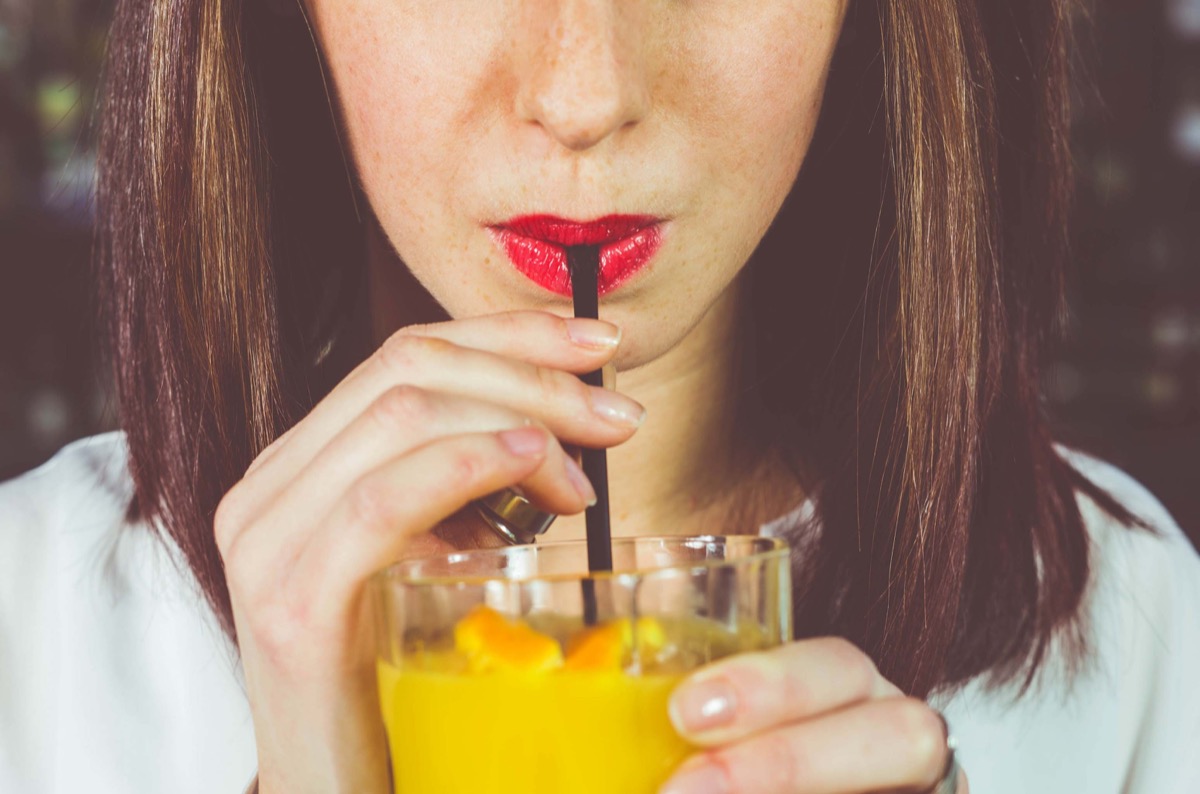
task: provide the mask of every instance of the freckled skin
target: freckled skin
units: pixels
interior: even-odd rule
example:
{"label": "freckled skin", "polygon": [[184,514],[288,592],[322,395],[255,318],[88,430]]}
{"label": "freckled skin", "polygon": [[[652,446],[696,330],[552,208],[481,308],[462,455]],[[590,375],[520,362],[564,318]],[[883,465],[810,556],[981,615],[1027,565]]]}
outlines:
{"label": "freckled skin", "polygon": [[521,277],[486,232],[486,226],[518,215],[548,213],[585,221],[610,213],[649,214],[670,218],[663,247],[651,266],[604,300],[603,315],[624,326],[626,343],[617,366],[623,371],[653,361],[678,344],[723,298],[772,221],[799,171],[815,126],[826,76],[844,11],[844,0],[307,0],[342,108],[351,156],[382,228],[405,264],[453,317],[529,307],[570,314],[569,303]]}

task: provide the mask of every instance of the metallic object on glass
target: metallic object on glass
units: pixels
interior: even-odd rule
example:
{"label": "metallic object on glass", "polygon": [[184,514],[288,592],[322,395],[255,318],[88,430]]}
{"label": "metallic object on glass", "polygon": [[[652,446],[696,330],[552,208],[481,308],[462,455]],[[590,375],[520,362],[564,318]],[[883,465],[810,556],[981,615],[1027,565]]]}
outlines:
{"label": "metallic object on glass", "polygon": [[[534,543],[538,537],[546,532],[557,517],[556,514],[544,512],[536,508],[516,489],[504,489],[474,502],[475,509],[493,531],[510,545],[525,545]],[[616,381],[616,368],[610,363],[603,368],[603,380],[605,389],[614,389]],[[577,463],[580,457],[576,454]]]}
{"label": "metallic object on glass", "polygon": [[474,504],[476,510],[493,531],[511,545],[524,545],[534,543],[537,537],[545,533],[556,518],[556,514],[544,512],[533,506],[523,495],[512,489],[505,489],[478,500]]}

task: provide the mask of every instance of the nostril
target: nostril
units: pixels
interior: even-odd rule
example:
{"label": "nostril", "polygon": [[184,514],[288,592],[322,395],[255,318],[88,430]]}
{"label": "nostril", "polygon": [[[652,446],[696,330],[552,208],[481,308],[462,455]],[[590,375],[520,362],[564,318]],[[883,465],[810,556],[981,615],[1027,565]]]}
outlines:
{"label": "nostril", "polygon": [[573,91],[566,87],[544,94],[540,99],[540,110],[535,119],[553,137],[566,147],[576,150],[588,148],[595,145],[626,125],[635,122],[640,114],[635,104],[629,101],[630,93],[621,86],[615,85],[602,87],[577,85]]}
{"label": "nostril", "polygon": [[584,24],[578,20],[560,20],[550,31],[544,31],[539,45],[521,50],[525,55],[517,101],[517,112],[526,120],[535,122],[560,144],[572,150],[580,150],[594,146],[625,126],[637,122],[645,113],[648,105],[644,71],[637,49],[636,32],[620,37],[612,19]]}

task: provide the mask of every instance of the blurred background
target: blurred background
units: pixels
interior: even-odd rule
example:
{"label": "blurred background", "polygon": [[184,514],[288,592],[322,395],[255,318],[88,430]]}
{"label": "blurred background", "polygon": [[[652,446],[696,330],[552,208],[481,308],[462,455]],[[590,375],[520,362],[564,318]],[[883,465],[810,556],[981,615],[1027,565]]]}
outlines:
{"label": "blurred background", "polygon": [[[1078,86],[1075,140],[1079,185],[1075,227],[1077,271],[1072,293],[1073,325],[1069,342],[1047,379],[1047,395],[1064,439],[1096,452],[1131,472],[1164,502],[1196,542],[1200,540],[1200,0],[1092,0],[1094,18],[1082,44],[1086,76]],[[41,463],[65,442],[114,426],[114,416],[104,377],[94,365],[87,276],[91,242],[89,207],[95,160],[90,120],[110,0],[0,0],[0,481]]]}

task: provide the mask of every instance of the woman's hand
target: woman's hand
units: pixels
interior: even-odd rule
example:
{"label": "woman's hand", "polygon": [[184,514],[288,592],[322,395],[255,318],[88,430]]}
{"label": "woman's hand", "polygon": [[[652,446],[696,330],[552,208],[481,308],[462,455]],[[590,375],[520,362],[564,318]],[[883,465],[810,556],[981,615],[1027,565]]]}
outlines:
{"label": "woman's hand", "polygon": [[[671,717],[680,733],[706,750],[687,760],[662,790],[663,794],[865,794],[869,792],[928,792],[938,783],[947,763],[945,728],[939,716],[922,701],[908,698],[880,675],[868,657],[844,639],[826,638],[796,642],[771,651],[743,655],[718,662],[694,674],[671,696]],[[965,775],[960,775],[958,794],[968,794]]]}
{"label": "woman's hand", "polygon": [[381,794],[387,790],[386,744],[377,702],[371,627],[363,587],[374,573],[400,557],[448,545],[427,534],[474,499],[516,484],[542,509],[558,513],[579,513],[594,497],[589,483],[558,441],[601,448],[627,441],[641,421],[644,409],[626,397],[584,385],[575,374],[600,369],[615,353],[619,335],[615,326],[595,320],[565,320],[545,313],[523,312],[407,329],[395,335],[333,390],[308,416],[263,452],[218,507],[214,530],[225,566],[256,737],[262,794],[348,793]]}

